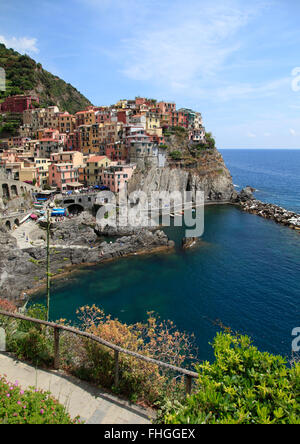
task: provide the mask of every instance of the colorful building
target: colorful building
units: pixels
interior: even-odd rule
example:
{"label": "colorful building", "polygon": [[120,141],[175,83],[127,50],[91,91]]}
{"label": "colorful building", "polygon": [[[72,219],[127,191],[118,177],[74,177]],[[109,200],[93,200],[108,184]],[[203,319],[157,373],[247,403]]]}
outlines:
{"label": "colorful building", "polygon": [[91,186],[100,185],[101,181],[101,174],[104,168],[106,168],[109,166],[111,162],[109,158],[105,156],[92,156],[87,160],[86,165],[84,172],[84,181],[87,185]]}
{"label": "colorful building", "polygon": [[39,98],[34,96],[28,95],[29,96],[23,95],[18,95],[14,96],[11,96],[6,98],[3,103],[0,104],[0,111],[4,113],[6,112],[13,113],[22,113],[26,110],[30,109],[34,107],[34,103],[39,103]]}
{"label": "colorful building", "polygon": [[128,182],[131,178],[137,165],[130,164],[126,165],[119,164],[117,165],[110,165],[108,169],[103,170],[100,176],[101,184],[102,185],[110,189],[111,192],[117,193],[121,191],[126,187]]}
{"label": "colorful building", "polygon": [[55,187],[61,191],[65,191],[70,188],[69,185],[75,188],[81,186],[79,182],[79,175],[78,168],[74,167],[72,163],[59,163],[55,164],[51,164],[49,167],[49,186]]}

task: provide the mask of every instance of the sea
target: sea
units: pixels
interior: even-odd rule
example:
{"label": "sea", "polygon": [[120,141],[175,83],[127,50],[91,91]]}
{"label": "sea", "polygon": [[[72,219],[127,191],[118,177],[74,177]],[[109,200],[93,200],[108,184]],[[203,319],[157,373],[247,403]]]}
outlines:
{"label": "sea", "polygon": [[[186,229],[178,227],[170,227],[165,229],[170,238],[176,242],[176,251],[171,254],[159,254],[127,258],[94,267],[83,268],[77,273],[65,279],[54,282],[51,295],[51,320],[64,318],[76,323],[76,311],[80,306],[96,304],[113,317],[127,323],[133,323],[146,320],[148,312],[153,311],[163,319],[172,320],[179,330],[194,335],[199,361],[214,360],[212,342],[217,332],[228,326],[233,332],[248,335],[260,350],[282,355],[289,359],[292,353],[293,329],[300,326],[300,233],[254,215],[245,213],[235,206],[226,205],[206,206],[205,213],[205,228],[200,247],[193,250],[183,252],[180,245]],[[220,150],[230,171],[237,190],[248,185],[256,189],[255,195],[260,200],[280,205],[285,208],[300,213],[300,150]],[[35,297],[34,302],[45,303],[46,296],[44,291]]]}

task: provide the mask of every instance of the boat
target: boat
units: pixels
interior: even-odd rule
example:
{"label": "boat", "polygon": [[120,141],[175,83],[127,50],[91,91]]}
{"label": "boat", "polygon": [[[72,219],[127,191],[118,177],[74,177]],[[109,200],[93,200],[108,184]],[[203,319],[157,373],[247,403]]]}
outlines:
{"label": "boat", "polygon": [[40,209],[38,208],[43,208],[43,204],[38,202],[34,202],[33,204],[34,208]]}
{"label": "boat", "polygon": [[31,214],[32,213],[29,214],[23,218],[20,222],[20,226],[22,224],[30,218]]}
{"label": "boat", "polygon": [[53,208],[51,212],[51,216],[53,217],[58,216],[66,216],[67,214],[66,209],[64,208]]}

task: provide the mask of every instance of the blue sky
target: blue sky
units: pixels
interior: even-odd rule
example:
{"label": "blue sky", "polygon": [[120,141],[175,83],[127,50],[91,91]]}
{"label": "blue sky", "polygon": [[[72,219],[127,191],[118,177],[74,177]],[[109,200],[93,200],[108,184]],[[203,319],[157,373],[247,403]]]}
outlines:
{"label": "blue sky", "polygon": [[300,67],[300,27],[299,22],[300,4],[298,0],[265,0],[247,2],[243,0],[215,0],[211,2],[200,0],[94,0],[0,0],[0,41],[22,53],[27,53],[42,64],[48,70],[74,85],[96,105],[109,105],[122,98],[133,98],[137,95],[175,101],[178,107],[189,107],[202,112],[206,128],[214,134],[219,148],[300,148]]}

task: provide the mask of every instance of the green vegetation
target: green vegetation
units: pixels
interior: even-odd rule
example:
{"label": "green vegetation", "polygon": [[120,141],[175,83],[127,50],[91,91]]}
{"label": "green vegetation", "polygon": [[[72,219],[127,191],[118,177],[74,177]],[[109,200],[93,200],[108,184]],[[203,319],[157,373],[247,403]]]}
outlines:
{"label": "green vegetation", "polygon": [[[86,338],[82,338],[63,331],[60,336],[60,352],[61,368],[78,377],[123,395],[132,400],[159,407],[157,423],[176,424],[200,424],[204,423],[245,424],[259,424],[300,423],[300,363],[295,363],[290,367],[282,357],[258,351],[247,336],[233,335],[227,331],[217,334],[213,344],[216,362],[194,365],[195,357],[193,338],[177,330],[173,323],[161,321],[150,312],[147,322],[128,325],[105,315],[101,308],[86,306],[77,311],[80,329],[126,349],[181,367],[195,366],[200,378],[194,382],[191,396],[185,397],[184,380],[174,373],[124,354],[119,354],[119,386],[114,388],[114,352],[109,349]],[[50,367],[53,363],[53,330],[27,321],[13,320],[0,316],[0,325],[6,329],[8,350],[16,354],[19,358],[29,360],[35,365],[42,365]],[[36,305],[26,310],[26,315],[40,319],[46,319],[46,310],[44,306]],[[0,300],[0,309],[16,310],[11,303]],[[1,422],[1,399],[0,401],[0,424]]]}
{"label": "green vegetation", "polygon": [[207,362],[197,366],[199,378],[195,392],[184,401],[175,403],[167,402],[161,412],[160,421],[169,424],[200,424],[204,423],[241,424],[300,424],[300,363],[291,368],[287,367],[285,360],[281,357],[259,352],[256,347],[252,346],[249,338],[245,336],[233,336],[229,334],[219,333],[213,342],[216,360],[213,364]]}
{"label": "green vegetation", "polygon": [[0,92],[0,102],[7,96],[28,93],[34,93],[38,95],[40,99],[40,104],[35,104],[36,108],[45,106],[58,105],[60,109],[74,113],[82,109],[91,104],[88,100],[71,85],[67,83],[43,69],[41,64],[36,62],[27,55],[22,55],[11,49],[7,49],[4,44],[0,44],[0,67],[4,68],[6,73],[6,92]]}
{"label": "green vegetation", "polygon": [[20,126],[22,123],[22,118],[20,115],[9,113],[8,113],[4,115],[0,115],[0,138],[11,137],[16,135]]}
{"label": "green vegetation", "polygon": [[[166,395],[170,399],[183,398],[185,388],[183,378],[177,382],[173,379],[176,374],[167,370],[163,370],[155,365],[142,361],[128,355],[120,354],[119,359],[119,371],[120,375],[118,387],[114,387],[114,351],[100,345],[92,341],[67,332],[60,332],[60,354],[61,368],[78,377],[121,394],[134,401],[138,400],[151,405],[162,401]],[[178,331],[172,322],[163,322],[149,312],[147,322],[130,325],[124,324],[115,319],[105,315],[103,311],[94,306],[81,308],[78,313],[80,329],[93,334],[105,340],[137,353],[173,364],[180,367],[193,361],[193,338],[184,333]],[[53,329],[26,321],[13,320],[0,316],[0,326],[5,328],[7,336],[7,350],[14,353],[18,358],[29,361],[36,366],[52,367],[54,360],[54,340]],[[30,317],[46,320],[47,314],[46,306],[36,305],[27,309],[25,314]],[[62,319],[58,323],[65,323]]]}
{"label": "green vegetation", "polygon": [[64,406],[60,404],[53,398],[49,392],[37,390],[34,387],[23,391],[19,386],[18,380],[13,383],[8,382],[4,376],[0,376],[0,424],[76,424],[80,423],[79,418],[71,419]]}
{"label": "green vegetation", "polygon": [[180,151],[176,150],[174,152],[173,150],[170,154],[170,156],[173,160],[177,161],[175,160],[181,160],[182,158],[182,153]]}
{"label": "green vegetation", "polygon": [[174,126],[176,127],[172,127],[171,130],[173,132],[179,134],[186,135],[187,133],[187,132],[186,128],[179,126]]}

